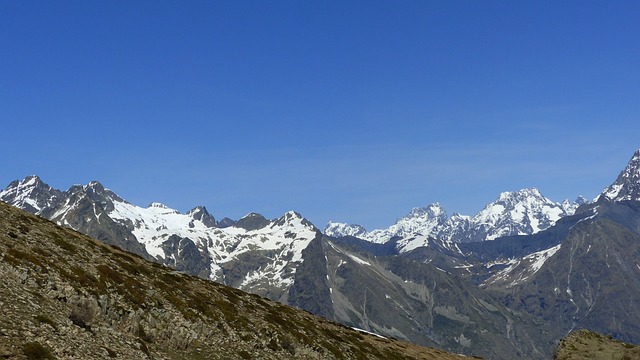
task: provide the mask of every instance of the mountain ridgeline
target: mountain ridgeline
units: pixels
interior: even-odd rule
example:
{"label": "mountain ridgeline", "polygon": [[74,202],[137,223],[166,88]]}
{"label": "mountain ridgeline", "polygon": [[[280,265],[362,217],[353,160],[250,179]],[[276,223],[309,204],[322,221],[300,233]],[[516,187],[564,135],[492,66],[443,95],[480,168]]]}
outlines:
{"label": "mountain ridgeline", "polygon": [[129,203],[97,182],[73,186],[67,191],[53,189],[35,176],[12,182],[0,195],[2,201],[148,259],[183,272],[300,308],[351,327],[419,344],[491,359],[529,359],[550,358],[562,338],[579,329],[590,329],[629,343],[640,343],[640,252],[640,149],[614,182],[593,203],[581,198],[573,202],[554,203],[534,188],[504,193],[474,216],[455,214],[449,217],[439,203],[415,209],[388,228],[370,231],[356,225],[329,223],[323,233],[293,210],[271,221],[259,214],[251,213],[236,221],[225,218],[219,222],[202,205],[184,214],[158,203],[143,208]]}

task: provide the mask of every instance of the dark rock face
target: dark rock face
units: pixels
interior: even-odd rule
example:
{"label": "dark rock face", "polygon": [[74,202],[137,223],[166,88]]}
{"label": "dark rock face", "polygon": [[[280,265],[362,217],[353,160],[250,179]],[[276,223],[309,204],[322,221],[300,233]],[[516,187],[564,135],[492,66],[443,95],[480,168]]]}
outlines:
{"label": "dark rock face", "polygon": [[207,210],[204,206],[199,206],[189,211],[188,215],[190,215],[194,220],[198,220],[202,222],[206,226],[212,228],[217,227],[217,223],[215,219]]}
{"label": "dark rock face", "polygon": [[163,244],[163,249],[165,253],[166,264],[174,268],[179,271],[195,276],[207,279],[210,274],[210,265],[211,260],[204,251],[200,251],[194,242],[188,238],[181,238],[176,235],[171,235]]}
{"label": "dark rock face", "polygon": [[330,292],[330,288],[327,279],[327,265],[324,254],[322,235],[318,231],[318,236],[310,242],[306,249],[302,251],[303,259],[302,264],[297,268],[293,285],[290,287],[288,295],[288,304],[308,311],[314,314],[325,317],[329,319],[334,319],[334,312],[331,301]]}

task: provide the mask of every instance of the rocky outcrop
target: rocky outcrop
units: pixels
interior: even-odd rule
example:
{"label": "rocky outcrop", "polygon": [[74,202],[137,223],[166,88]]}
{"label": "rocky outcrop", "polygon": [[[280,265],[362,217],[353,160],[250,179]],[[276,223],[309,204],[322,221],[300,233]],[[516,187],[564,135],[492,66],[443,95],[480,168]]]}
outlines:
{"label": "rocky outcrop", "polygon": [[640,346],[614,340],[611,336],[607,336],[586,330],[579,330],[572,333],[560,342],[554,355],[554,360],[577,360],[584,359],[599,360],[622,359],[636,359],[640,358]]}

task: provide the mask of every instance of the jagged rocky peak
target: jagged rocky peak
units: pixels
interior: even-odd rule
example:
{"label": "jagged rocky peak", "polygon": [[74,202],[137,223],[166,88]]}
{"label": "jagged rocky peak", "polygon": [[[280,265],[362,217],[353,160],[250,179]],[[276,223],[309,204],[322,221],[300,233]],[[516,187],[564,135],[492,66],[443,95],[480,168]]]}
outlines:
{"label": "jagged rocky peak", "polygon": [[425,207],[414,208],[405,216],[396,220],[396,223],[390,228],[395,234],[393,235],[404,235],[416,231],[418,231],[422,228],[426,227],[431,228],[434,226],[444,224],[448,217],[446,212],[440,204],[436,202],[437,203],[430,204]]}
{"label": "jagged rocky peak", "polygon": [[44,183],[39,176],[35,175],[30,175],[21,180],[16,180],[12,182],[9,186],[11,187],[13,186],[18,187],[16,186],[25,187],[30,187],[35,188],[43,186],[49,186],[45,184]]}
{"label": "jagged rocky peak", "polygon": [[506,192],[502,192],[497,200],[486,205],[474,218],[485,217],[493,218],[505,214],[512,214],[513,211],[520,212],[533,212],[544,211],[543,208],[556,208],[561,211],[561,205],[550,200],[542,195],[537,188],[527,188],[516,191]]}
{"label": "jagged rocky peak", "polygon": [[282,226],[292,226],[296,227],[298,226],[305,227],[311,229],[315,229],[315,226],[301,215],[300,213],[293,211],[288,211],[282,216],[274,221],[271,227]]}
{"label": "jagged rocky peak", "polygon": [[85,188],[88,193],[93,194],[97,196],[102,196],[108,198],[112,201],[118,201],[123,202],[121,201],[125,201],[116,194],[110,190],[104,187],[100,182],[96,181],[91,181]]}
{"label": "jagged rocky peak", "polygon": [[31,175],[22,180],[15,180],[10,183],[6,189],[0,192],[0,200],[25,210],[32,213],[38,213],[44,208],[55,206],[63,196],[62,192],[53,188],[43,182],[37,175]]}
{"label": "jagged rocky peak", "polygon": [[234,226],[240,228],[250,231],[254,230],[261,229],[269,225],[271,222],[264,217],[260,214],[252,212],[246,215],[236,222]]}
{"label": "jagged rocky peak", "polygon": [[564,216],[570,215],[562,205],[554,202],[543,196],[537,188],[529,188],[511,192],[502,192],[498,199],[484,207],[472,220],[474,232],[464,235],[467,237],[462,241],[475,241],[492,240],[502,236],[533,234],[552,226],[558,220]]}
{"label": "jagged rocky peak", "polygon": [[75,184],[71,186],[67,192],[71,194],[79,192],[93,193],[100,194],[109,191],[98,181],[94,180],[85,185],[79,184]]}
{"label": "jagged rocky peak", "polygon": [[90,181],[85,187],[85,189],[97,192],[100,192],[105,191],[105,187],[98,181],[94,180],[95,181]]}
{"label": "jagged rocky peak", "polygon": [[619,175],[614,183],[607,187],[598,198],[597,201],[606,200],[613,201],[636,200],[640,200],[640,149],[635,151],[635,152],[625,168]]}
{"label": "jagged rocky peak", "polygon": [[86,185],[82,185],[78,184],[73,185],[65,192],[67,196],[77,199],[86,196],[91,199],[97,202],[101,203],[118,201],[119,202],[124,202],[124,200],[116,194],[110,190],[106,188],[99,182],[94,180],[90,182]]}
{"label": "jagged rocky peak", "polygon": [[32,191],[36,189],[50,189],[50,187],[41,180],[37,175],[31,175],[26,177],[22,180],[15,180],[11,182],[3,192],[7,192],[9,190],[16,193],[20,192],[22,193]]}
{"label": "jagged rocky peak", "polygon": [[198,206],[193,209],[189,211],[187,215],[188,215],[195,220],[201,221],[205,226],[212,228],[217,226],[217,223],[215,219],[207,210],[204,206]]}
{"label": "jagged rocky peak", "polygon": [[413,208],[409,213],[409,214],[401,219],[399,220],[406,219],[413,219],[426,217],[427,218],[447,218],[447,214],[445,210],[440,203],[436,202],[437,203],[430,204],[425,207],[421,207]]}
{"label": "jagged rocky peak", "polygon": [[498,201],[510,202],[514,202],[533,199],[547,200],[540,192],[537,188],[533,187],[534,188],[529,188],[521,189],[517,191],[503,192],[500,195]]}
{"label": "jagged rocky peak", "polygon": [[345,236],[362,237],[366,236],[367,230],[363,227],[361,225],[336,222],[332,222],[330,221],[325,227],[323,231],[324,234],[331,237],[341,237]]}

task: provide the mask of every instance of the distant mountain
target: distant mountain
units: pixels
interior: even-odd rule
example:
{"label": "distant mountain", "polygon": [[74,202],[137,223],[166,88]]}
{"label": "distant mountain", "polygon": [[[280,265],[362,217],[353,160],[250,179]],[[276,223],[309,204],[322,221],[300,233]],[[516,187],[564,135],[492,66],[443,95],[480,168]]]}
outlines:
{"label": "distant mountain", "polygon": [[[573,214],[578,206],[587,202],[584,198],[580,197],[575,202],[565,201],[561,203],[556,203],[543,196],[537,189],[533,188],[510,192],[503,192],[497,200],[485,206],[479,213],[472,217],[458,214],[448,217],[445,210],[438,202],[423,208],[415,208],[407,215],[397,220],[395,224],[386,229],[374,230],[368,233],[362,226],[331,222],[324,228],[324,233],[333,237],[352,236],[376,243],[385,243],[394,238],[424,237],[456,242],[472,242],[490,240],[505,236],[534,234],[551,226],[561,218]],[[415,244],[405,241],[399,251],[406,251],[424,245]]]}
{"label": "distant mountain", "polygon": [[0,306],[3,310],[0,325],[0,357],[8,359],[346,359],[462,359],[466,357],[357,331],[278,303],[209,281],[185,275],[130,254],[7,205],[0,202]]}

